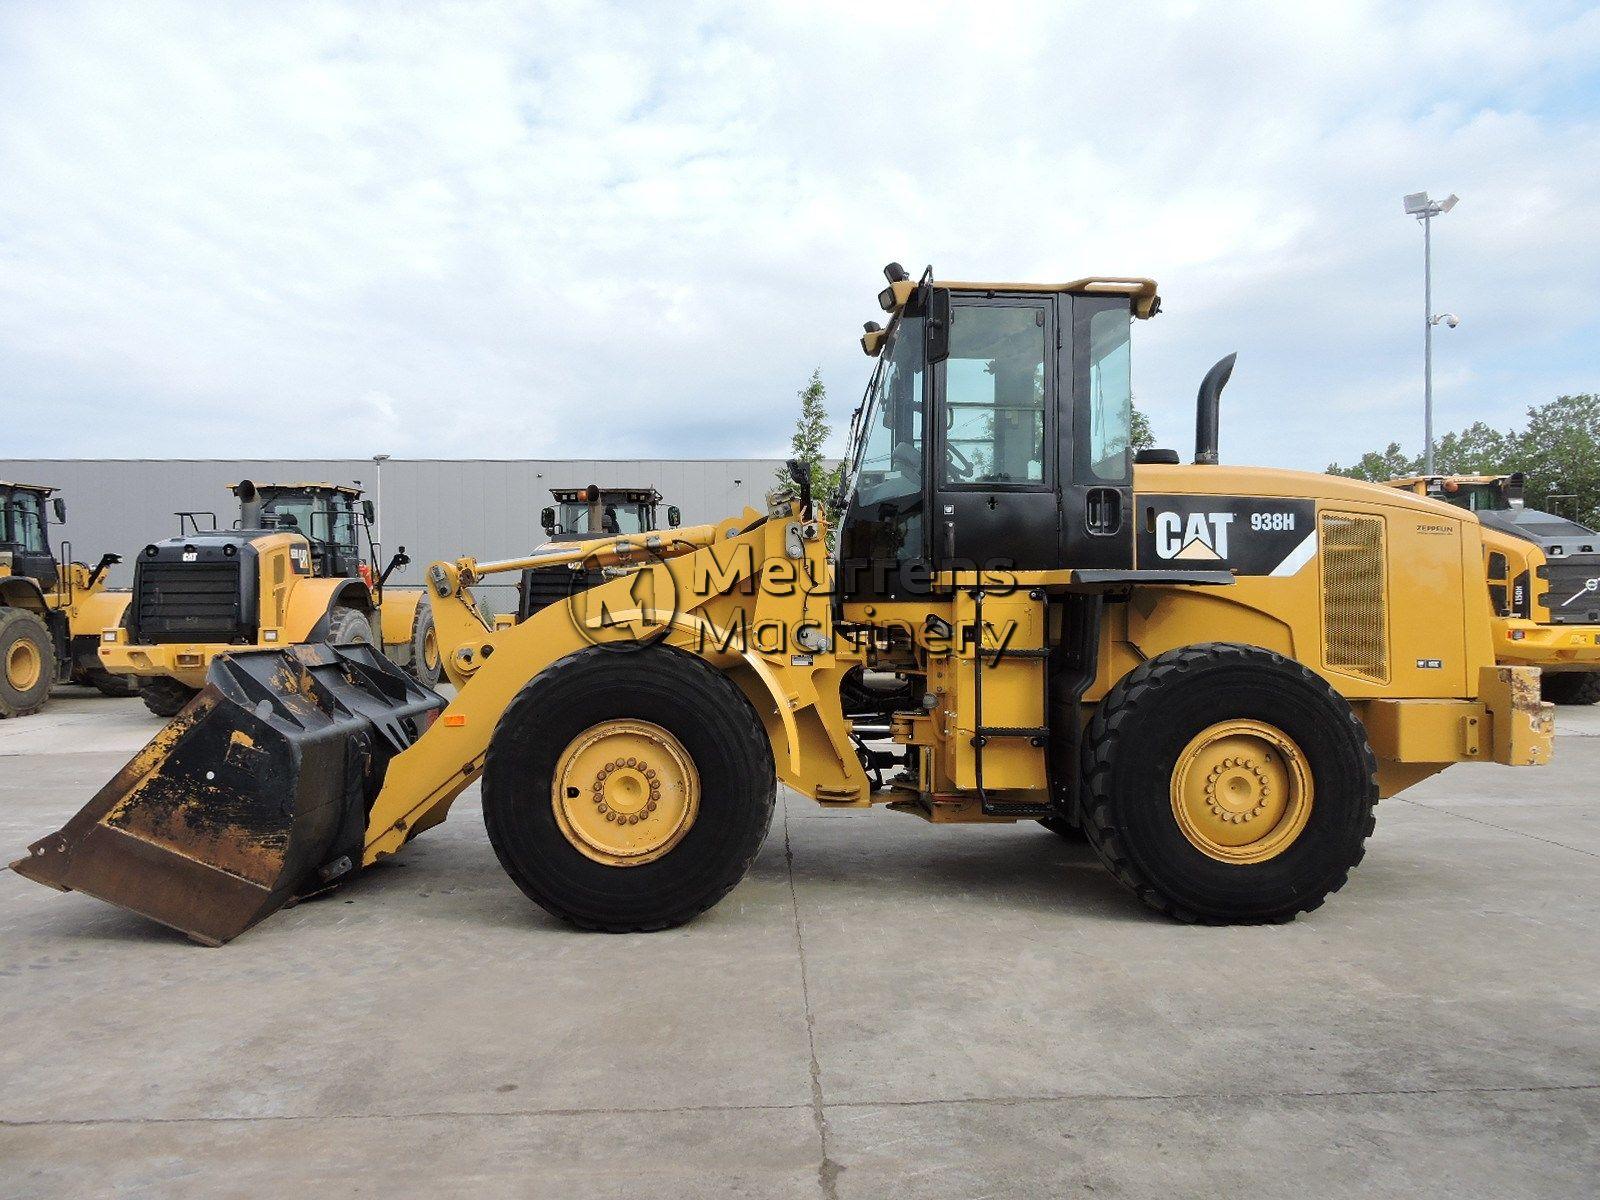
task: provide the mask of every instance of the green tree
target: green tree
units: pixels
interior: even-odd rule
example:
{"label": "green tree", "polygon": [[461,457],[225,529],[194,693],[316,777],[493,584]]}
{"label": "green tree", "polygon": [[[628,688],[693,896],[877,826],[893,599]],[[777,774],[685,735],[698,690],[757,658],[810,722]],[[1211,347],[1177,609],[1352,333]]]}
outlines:
{"label": "green tree", "polygon": [[[832,431],[826,405],[827,393],[818,368],[805,386],[797,394],[802,406],[791,439],[791,457],[809,466],[814,500],[825,510],[829,509],[842,482],[843,464],[828,468],[822,450]],[[777,481],[784,486],[791,483],[787,469],[781,466],[776,473]]]}
{"label": "green tree", "polygon": [[1152,427],[1148,417],[1135,403],[1131,410],[1130,443],[1131,449],[1136,451],[1155,447],[1155,439]]}
{"label": "green tree", "polygon": [[1346,467],[1332,462],[1325,473],[1361,480],[1380,482],[1416,473],[1418,460],[1406,455],[1398,442],[1391,442],[1384,450],[1366,452],[1354,465]]}

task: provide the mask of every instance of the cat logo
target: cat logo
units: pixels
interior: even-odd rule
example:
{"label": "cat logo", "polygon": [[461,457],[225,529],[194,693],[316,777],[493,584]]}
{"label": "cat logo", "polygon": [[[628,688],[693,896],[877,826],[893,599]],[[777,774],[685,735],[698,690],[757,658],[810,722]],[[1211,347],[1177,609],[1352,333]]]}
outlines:
{"label": "cat logo", "polygon": [[1155,545],[1157,556],[1166,560],[1217,562],[1228,558],[1228,529],[1235,519],[1234,513],[1224,512],[1190,513],[1186,518],[1178,512],[1164,511],[1155,515]]}

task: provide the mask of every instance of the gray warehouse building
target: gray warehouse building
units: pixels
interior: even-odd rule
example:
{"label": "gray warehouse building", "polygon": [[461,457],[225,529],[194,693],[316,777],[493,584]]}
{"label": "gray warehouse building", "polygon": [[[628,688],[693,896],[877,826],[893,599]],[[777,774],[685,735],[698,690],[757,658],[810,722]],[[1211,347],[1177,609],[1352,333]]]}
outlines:
{"label": "gray warehouse building", "polygon": [[[538,513],[551,502],[550,488],[586,485],[653,486],[681,510],[684,524],[705,523],[741,512],[746,505],[760,508],[783,463],[778,459],[601,460],[471,460],[371,458],[298,460],[186,459],[0,459],[0,479],[55,486],[68,503],[67,525],[51,531],[58,555],[64,539],[78,560],[92,562],[106,551],[121,553],[127,561],[113,571],[112,586],[131,587],[133,555],[149,542],[178,533],[178,511],[214,512],[223,527],[233,521],[237,503],[226,488],[237,481],[358,483],[378,505],[376,534],[382,541],[385,557],[402,543],[414,561],[395,581],[419,585],[427,562],[467,555],[485,559],[519,556],[544,540]],[[514,606],[510,576],[479,595],[499,612]]]}

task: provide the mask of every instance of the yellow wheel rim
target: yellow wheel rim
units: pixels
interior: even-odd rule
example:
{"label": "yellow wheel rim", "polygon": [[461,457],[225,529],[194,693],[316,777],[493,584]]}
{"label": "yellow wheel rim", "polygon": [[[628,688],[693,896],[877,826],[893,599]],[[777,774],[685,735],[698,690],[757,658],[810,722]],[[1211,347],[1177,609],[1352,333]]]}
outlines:
{"label": "yellow wheel rim", "polygon": [[37,647],[31,642],[19,639],[11,645],[6,656],[6,675],[8,683],[16,690],[26,692],[36,685],[42,673],[43,663]]}
{"label": "yellow wheel rim", "polygon": [[1298,744],[1274,726],[1257,720],[1237,720],[1214,724],[1194,737],[1180,754],[1171,781],[1171,805],[1179,827],[1190,843],[1207,856],[1233,865],[1270,861],[1293,844],[1307,824],[1315,793],[1309,766]]}
{"label": "yellow wheel rim", "polygon": [[670,732],[652,723],[635,720],[611,720],[594,725],[575,738],[559,759],[552,783],[552,800],[556,821],[569,842],[583,855],[604,865],[622,867],[641,865],[662,857],[678,844],[694,823],[699,801],[699,775],[688,753]]}
{"label": "yellow wheel rim", "polygon": [[423,661],[430,673],[437,668],[440,662],[436,633],[434,629],[430,627],[425,634],[423,646]]}

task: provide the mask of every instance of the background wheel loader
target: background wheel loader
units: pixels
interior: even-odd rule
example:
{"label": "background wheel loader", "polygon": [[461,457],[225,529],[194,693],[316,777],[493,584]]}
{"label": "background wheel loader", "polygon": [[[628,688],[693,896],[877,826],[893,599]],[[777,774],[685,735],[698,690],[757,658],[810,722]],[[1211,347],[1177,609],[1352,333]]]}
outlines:
{"label": "background wheel loader", "polygon": [[1500,662],[1540,667],[1543,698],[1558,704],[1585,705],[1600,702],[1600,533],[1559,515],[1526,507],[1521,474],[1489,476],[1419,476],[1393,480],[1389,485],[1475,512],[1482,524],[1489,592],[1494,615],[1496,654]]}
{"label": "background wheel loader", "polygon": [[70,543],[64,543],[62,560],[58,562],[49,542],[49,514],[53,512],[58,524],[65,521],[65,503],[50,486],[0,482],[0,718],[28,715],[46,704],[53,684],[70,682],[90,686],[109,696],[132,696],[138,689],[137,682],[106,672],[96,655],[103,631],[120,625],[131,594],[107,589],[107,569],[121,559],[107,553],[93,569],[71,560]]}
{"label": "background wheel loader", "polygon": [[[658,530],[657,512],[662,496],[655,488],[603,487],[591,484],[579,489],[551,488],[551,494],[557,503],[541,510],[541,524],[551,545],[596,539],[615,534],[646,534]],[[601,570],[578,563],[547,567],[530,567],[520,573],[516,621],[520,622],[553,603],[564,603],[574,590],[593,586],[602,580]],[[678,506],[667,506],[666,527],[676,528],[682,523]]]}
{"label": "background wheel loader", "polygon": [[[13,869],[48,886],[86,891],[215,944],[233,937],[293,897],[323,889],[443,821],[454,798],[480,777],[488,838],[508,875],[537,905],[582,928],[622,931],[673,927],[716,903],[744,874],[768,830],[778,780],[827,808],[883,806],[939,824],[1073,820],[1110,871],[1142,902],[1181,921],[1279,922],[1319,906],[1361,860],[1378,801],[1456,762],[1546,763],[1553,726],[1533,668],[1496,665],[1477,517],[1396,490],[1322,475],[1217,465],[1217,406],[1229,359],[1201,384],[1195,465],[1131,460],[1130,326],[1159,308],[1152,281],[1096,278],[1044,285],[914,280],[892,263],[879,301],[889,320],[861,339],[877,365],[853,424],[835,553],[798,463],[794,490],[716,524],[584,542],[534,559],[434,562],[427,571],[447,674],[460,690],[448,706],[364,647],[307,646],[218,657],[203,693],[59,831],[35,843]],[[635,568],[504,629],[485,622],[470,589],[483,579],[562,559]],[[840,702],[842,680],[860,667],[901,677],[912,700],[890,716],[890,749],[862,745]]]}
{"label": "background wheel loader", "polygon": [[441,678],[431,607],[423,589],[386,586],[391,572],[409,561],[402,547],[380,574],[375,565],[378,549],[369,536],[374,509],[357,488],[326,483],[258,484],[246,480],[230,488],[241,504],[235,527],[218,530],[214,513],[179,513],[180,536],[146,545],[136,560],[132,604],[124,628],[106,634],[99,647],[100,662],[109,673],[143,679],[142,696],[153,714],[173,717],[198,693],[215,656],[244,647],[316,642],[380,644],[385,655],[431,687]]}

